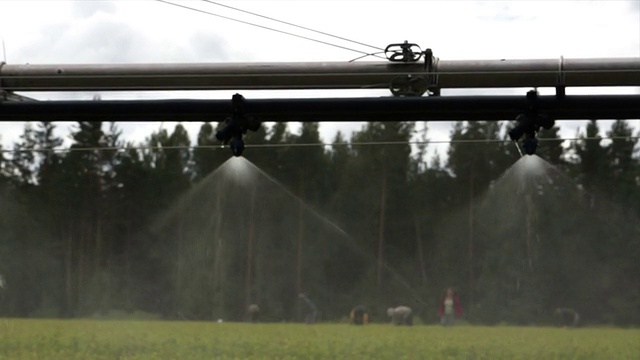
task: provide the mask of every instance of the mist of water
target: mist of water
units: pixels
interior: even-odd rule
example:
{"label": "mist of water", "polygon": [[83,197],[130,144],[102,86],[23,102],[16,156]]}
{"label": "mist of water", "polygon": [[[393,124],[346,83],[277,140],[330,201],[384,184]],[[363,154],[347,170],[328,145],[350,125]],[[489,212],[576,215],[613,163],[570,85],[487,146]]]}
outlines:
{"label": "mist of water", "polygon": [[[164,259],[176,267],[173,276],[176,301],[175,310],[189,318],[241,318],[245,307],[251,303],[258,303],[267,319],[296,319],[296,299],[299,292],[305,292],[322,307],[335,309],[340,308],[341,313],[324,314],[328,317],[348,314],[349,308],[360,301],[358,294],[369,293],[374,284],[364,283],[365,271],[377,262],[375,255],[362,249],[358,242],[337,224],[318,212],[272,177],[244,158],[231,158],[201,181],[177,201],[176,205],[157,219],[152,226],[152,233],[156,243],[165,245]],[[425,303],[402,275],[385,262],[384,266],[406,295],[419,303]]]}
{"label": "mist of water", "polygon": [[[52,255],[54,248],[51,242],[51,237],[47,235],[37,223],[37,219],[26,205],[24,198],[20,198],[19,194],[12,186],[5,184],[0,184],[0,316],[24,316],[38,314],[35,310],[42,310],[36,302],[31,300],[30,297],[42,299],[46,303],[52,302],[55,296],[53,294],[61,285],[56,276],[55,270],[59,269],[59,261]],[[47,315],[57,315],[55,309]]]}
{"label": "mist of water", "polygon": [[[440,243],[454,242],[460,251],[452,255],[442,248],[440,268],[450,270],[439,275],[461,289],[466,295],[470,310],[479,319],[489,321],[517,321],[521,319],[543,319],[556,307],[572,307],[580,309],[591,316],[597,317],[598,302],[605,303],[609,301],[607,293],[616,287],[611,275],[627,276],[622,268],[617,268],[617,250],[621,244],[639,236],[638,222],[621,207],[600,196],[587,192],[565,173],[541,158],[534,155],[520,158],[480,196],[471,200],[469,207],[454,214],[435,231]],[[453,262],[462,264],[451,272]]]}

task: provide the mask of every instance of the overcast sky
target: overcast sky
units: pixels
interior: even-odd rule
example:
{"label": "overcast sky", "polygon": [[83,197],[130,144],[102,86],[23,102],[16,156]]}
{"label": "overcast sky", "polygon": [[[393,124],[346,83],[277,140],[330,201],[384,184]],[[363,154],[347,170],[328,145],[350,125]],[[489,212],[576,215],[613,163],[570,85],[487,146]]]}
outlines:
{"label": "overcast sky", "polygon": [[[239,8],[380,47],[406,40],[433,49],[435,55],[443,60],[567,58],[640,57],[640,0],[570,1],[537,0],[533,1],[337,1],[291,1],[246,1],[220,2]],[[108,1],[86,0],[66,1],[0,0],[0,36],[4,41],[8,64],[121,63],[324,61],[349,61],[360,54],[149,0]],[[364,51],[372,51],[365,47],[254,17],[206,2],[195,1],[174,1],[184,5]],[[356,90],[350,91],[240,91],[246,98],[291,97],[388,96],[387,90]],[[219,92],[139,93],[101,92],[102,99],[163,98],[230,98],[232,91]],[[121,123],[126,140],[141,141],[160,127],[160,123]],[[0,123],[1,144],[6,148],[11,146],[23,129],[23,123]],[[330,141],[338,129],[348,133],[361,128],[362,123],[323,124],[320,132],[325,141]],[[96,93],[25,93],[40,100],[68,98],[91,99]],[[451,123],[429,123],[430,140],[447,140],[451,129]],[[568,94],[609,93],[640,93],[640,88],[594,89],[567,89]],[[559,122],[564,137],[574,137],[584,122]],[[484,93],[524,94],[528,89],[476,90]],[[201,123],[185,123],[189,132],[194,138]],[[443,95],[472,93],[472,91],[443,91]],[[433,145],[441,154],[447,150],[445,145]],[[63,123],[60,132],[67,132],[71,124]],[[552,89],[540,89],[541,93],[552,93]],[[634,120],[634,126],[640,129],[640,120]],[[171,130],[176,123],[164,123]],[[293,132],[299,127],[291,123]]]}

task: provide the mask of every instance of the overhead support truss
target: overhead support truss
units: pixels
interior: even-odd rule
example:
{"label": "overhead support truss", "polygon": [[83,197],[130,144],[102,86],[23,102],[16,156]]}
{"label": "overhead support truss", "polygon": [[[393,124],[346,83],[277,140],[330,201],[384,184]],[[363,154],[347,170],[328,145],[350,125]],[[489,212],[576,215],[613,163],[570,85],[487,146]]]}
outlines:
{"label": "overhead support truss", "polygon": [[[516,142],[523,138],[524,153],[534,154],[537,147],[536,133],[542,128],[551,128],[556,120],[581,119],[627,119],[640,117],[640,95],[607,95],[569,96],[564,89],[568,87],[601,87],[640,86],[640,58],[509,60],[438,60],[430,49],[423,51],[415,44],[406,42],[402,44],[391,44],[384,50],[389,62],[234,63],[170,64],[16,65],[0,64],[0,120],[81,121],[97,120],[110,121],[224,121],[225,126],[216,134],[216,138],[230,147],[234,155],[241,156],[245,148],[243,136],[248,131],[256,131],[264,121],[389,121],[516,120],[517,124],[508,134]],[[17,101],[16,92],[51,91],[131,91],[220,90],[367,89],[386,89],[390,90],[392,97],[296,99],[246,99],[238,93],[230,100],[140,100],[118,101]],[[556,89],[556,96],[539,96],[536,89],[523,96],[440,96],[443,89],[500,88],[534,88],[551,87]]]}
{"label": "overhead support truss", "polygon": [[618,86],[640,86],[640,58],[566,59],[512,60],[437,60],[428,49],[424,62],[367,62],[235,63],[163,64],[20,65],[0,64],[0,90],[7,92],[53,91],[112,91],[179,90],[315,89],[391,89],[404,86],[416,87],[414,95],[420,95],[430,88],[438,95],[440,89],[549,87]]}

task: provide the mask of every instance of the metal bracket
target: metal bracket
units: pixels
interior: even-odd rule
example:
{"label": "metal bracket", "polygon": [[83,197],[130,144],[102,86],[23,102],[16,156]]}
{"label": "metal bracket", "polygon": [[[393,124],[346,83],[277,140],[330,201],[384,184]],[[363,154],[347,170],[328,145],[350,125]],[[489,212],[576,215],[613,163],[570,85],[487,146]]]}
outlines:
{"label": "metal bracket", "polygon": [[242,109],[244,104],[244,98],[241,94],[237,93],[232,96],[231,102],[232,110],[232,116],[235,117],[242,117],[243,113]]}
{"label": "metal bracket", "polygon": [[528,108],[527,113],[531,114],[532,115],[537,115],[537,104],[538,94],[537,90],[529,90],[526,94],[526,98],[529,105]]}
{"label": "metal bracket", "polygon": [[405,76],[400,76],[393,78],[390,84],[390,90],[393,95],[397,97],[411,97],[413,96],[418,97],[423,95],[428,89],[428,85],[426,81],[423,77],[415,77],[409,74]]}
{"label": "metal bracket", "polygon": [[415,62],[419,61],[423,54],[422,50],[418,45],[413,43],[409,43],[405,39],[404,43],[399,43],[391,44],[386,47],[384,51],[385,55],[389,61],[394,62],[401,62],[406,63]]}
{"label": "metal bracket", "polygon": [[438,59],[434,57],[432,49],[429,48],[424,51],[425,62],[425,66],[427,87],[428,94],[431,96],[440,96],[440,89],[438,85],[438,75],[436,70]]}
{"label": "metal bracket", "polygon": [[432,49],[427,49],[423,52],[417,44],[409,43],[406,40],[403,44],[391,44],[386,47],[385,52],[388,60],[392,62],[414,63],[420,60],[424,56],[424,67],[425,73],[421,75],[416,75],[408,74],[404,76],[398,76],[392,79],[389,86],[391,92],[394,96],[403,97],[421,96],[426,93],[429,96],[440,96],[440,89],[438,85],[438,76],[436,72],[436,67],[438,59],[434,57]]}
{"label": "metal bracket", "polygon": [[538,94],[537,90],[531,90],[527,92],[527,99],[529,103],[529,107],[525,115],[531,119],[534,131],[537,133],[540,129],[540,128],[549,129],[553,127],[555,123],[555,121],[545,114],[539,112],[537,100],[538,100]]}
{"label": "metal bracket", "polygon": [[563,98],[566,94],[566,75],[564,71],[564,60],[563,56],[560,56],[559,63],[558,73],[556,83],[557,81],[556,90],[556,96],[559,98]]}

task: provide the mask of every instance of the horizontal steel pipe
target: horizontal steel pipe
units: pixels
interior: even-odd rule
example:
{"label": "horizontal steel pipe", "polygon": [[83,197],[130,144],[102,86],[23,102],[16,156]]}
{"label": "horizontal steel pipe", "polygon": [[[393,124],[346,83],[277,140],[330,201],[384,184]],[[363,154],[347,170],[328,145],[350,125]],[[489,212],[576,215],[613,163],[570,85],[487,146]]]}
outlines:
{"label": "horizontal steel pipe", "polygon": [[[436,121],[467,120],[510,120],[526,110],[529,104],[524,96],[444,96],[438,97],[395,98],[331,98],[309,99],[245,99],[242,110],[248,115],[254,116],[263,121],[406,121],[413,120]],[[128,101],[51,101],[29,102],[0,102],[0,121],[88,121],[92,120],[113,121],[220,121],[232,113],[231,100],[132,100]],[[559,120],[584,119],[640,119],[640,95],[584,95],[559,98],[552,96],[540,96],[537,101],[539,111]]]}
{"label": "horizontal steel pipe", "polygon": [[487,88],[577,86],[640,86],[640,57],[634,58],[508,60],[437,60],[433,73],[427,73],[423,63],[358,62],[258,63],[141,64],[98,64],[20,65],[4,64],[0,66],[0,90],[13,91],[47,91],[178,90],[307,89],[363,89],[388,88],[396,77],[438,75],[432,79],[439,88]]}

